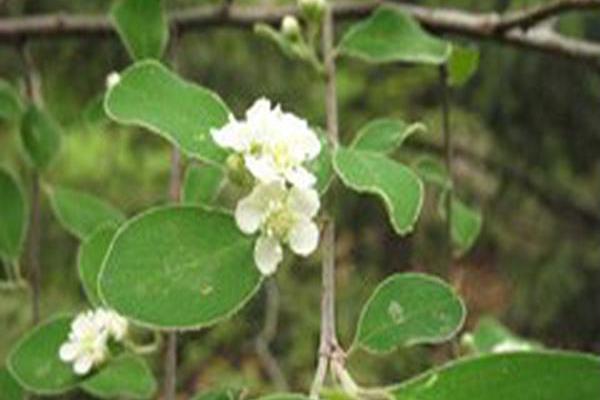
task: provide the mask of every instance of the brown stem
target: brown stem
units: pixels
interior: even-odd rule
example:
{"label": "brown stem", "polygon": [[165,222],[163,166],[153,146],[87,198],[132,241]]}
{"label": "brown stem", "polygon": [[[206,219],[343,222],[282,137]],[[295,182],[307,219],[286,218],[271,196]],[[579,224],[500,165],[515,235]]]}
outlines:
{"label": "brown stem", "polygon": [[255,349],[259,358],[271,381],[278,391],[287,392],[290,387],[281,368],[278,361],[274,356],[269,347],[276,335],[279,316],[279,291],[276,283],[272,278],[267,281],[265,286],[266,290],[266,301],[264,325],[262,330],[255,340]]}
{"label": "brown stem", "polygon": [[447,276],[450,272],[453,262],[452,222],[452,202],[454,187],[452,162],[453,154],[450,120],[450,107],[448,81],[448,71],[446,65],[440,65],[439,70],[441,93],[442,123],[444,158],[445,165],[449,182],[445,199],[446,225],[446,258],[444,267],[442,271],[442,276]]}
{"label": "brown stem", "polygon": [[32,312],[33,324],[36,325],[40,322],[40,303],[41,281],[40,252],[41,211],[40,190],[40,181],[38,172],[34,171],[32,178],[31,197],[31,208],[30,225],[27,255],[32,292]]}
{"label": "brown stem", "polygon": [[[331,214],[325,209],[324,216],[323,236],[321,241],[322,255],[322,283],[321,306],[321,330],[318,363],[310,393],[311,398],[317,399],[324,383],[327,372],[333,359],[343,353],[338,343],[336,331],[335,304],[335,222]],[[332,9],[328,7],[324,14],[322,32],[322,49],[325,71],[325,98],[327,131],[329,140],[334,149],[338,144],[338,122],[336,80],[336,71],[334,45],[334,22]],[[331,208],[331,204],[327,204],[327,208]]]}

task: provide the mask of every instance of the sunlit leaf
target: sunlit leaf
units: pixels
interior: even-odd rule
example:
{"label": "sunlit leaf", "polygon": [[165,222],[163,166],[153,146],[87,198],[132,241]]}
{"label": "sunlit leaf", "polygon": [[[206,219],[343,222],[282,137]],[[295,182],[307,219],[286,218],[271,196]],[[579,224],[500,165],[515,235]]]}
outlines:
{"label": "sunlit leaf", "polygon": [[394,230],[399,234],[407,234],[412,230],[420,212],[423,199],[423,185],[419,178],[407,167],[379,153],[340,148],[334,153],[333,164],[344,185],[358,192],[374,194],[382,199],[387,209]]}
{"label": "sunlit leaf", "polygon": [[224,181],[224,169],[217,166],[209,164],[200,165],[190,164],[186,171],[182,188],[182,193],[181,197],[183,202],[189,204],[198,204],[211,205],[214,201]]}
{"label": "sunlit leaf", "polygon": [[600,361],[597,357],[573,353],[549,352],[521,352],[519,353],[506,353],[463,359],[425,373],[418,377],[390,389],[390,393],[398,400],[438,400],[442,399],[463,400],[591,400],[600,398]]}
{"label": "sunlit leaf", "polygon": [[120,0],[116,2],[111,11],[111,15],[115,24],[117,32],[128,51],[131,57],[135,60],[140,60],[148,58],[161,59],[167,44],[169,31],[166,17],[163,10],[162,0]]}
{"label": "sunlit leaf", "polygon": [[350,147],[354,149],[380,152],[386,154],[390,153],[398,149],[407,138],[418,131],[425,131],[425,126],[421,123],[408,124],[401,120],[397,119],[384,119],[375,120],[362,127],[356,135]]}
{"label": "sunlit leaf", "polygon": [[210,212],[194,206],[180,206],[154,209],[131,219],[119,230],[111,246],[100,275],[100,295],[104,302],[117,311],[144,326],[167,329],[196,329],[211,325],[232,315],[244,305],[257,290],[261,281],[261,276],[253,261],[253,239],[240,232],[231,216],[220,212]]}
{"label": "sunlit leaf", "polygon": [[20,186],[13,176],[4,169],[0,169],[0,258],[4,258],[8,261],[14,261],[18,259],[21,253],[25,236],[27,223],[27,204],[23,193]]}
{"label": "sunlit leaf", "polygon": [[343,37],[339,46],[339,51],[343,54],[361,59],[369,62],[378,63],[398,62],[424,64],[433,64],[438,65],[446,62],[451,52],[450,44],[431,35],[423,30],[414,19],[394,6],[381,6],[370,17],[363,21],[357,23],[349,29]]}
{"label": "sunlit leaf", "polygon": [[355,341],[357,345],[371,352],[378,353],[388,352],[400,346],[407,346],[425,343],[440,343],[448,340],[456,334],[463,324],[466,312],[462,301],[451,287],[440,279],[422,274],[406,273],[391,276],[378,286],[363,309],[359,322]]}
{"label": "sunlit leaf", "polygon": [[84,239],[80,245],[78,257],[78,265],[79,275],[85,292],[91,304],[95,306],[101,306],[101,301],[98,294],[98,278],[103,261],[108,251],[109,246],[117,230],[117,225],[109,223],[100,227],[89,236]]}
{"label": "sunlit leaf", "polygon": [[461,86],[469,80],[477,70],[479,62],[479,54],[478,50],[473,48],[454,45],[452,49],[452,53],[448,62],[448,81],[451,86]]}
{"label": "sunlit leaf", "polygon": [[101,226],[110,223],[118,225],[125,219],[123,213],[104,201],[90,194],[76,190],[60,187],[53,187],[48,189],[49,194],[52,207],[56,217],[64,228],[77,237],[83,239],[90,235]]}
{"label": "sunlit leaf", "polygon": [[47,113],[35,106],[30,106],[25,113],[21,122],[21,136],[23,147],[28,158],[35,168],[42,170],[46,169],[56,157],[59,151],[61,143],[61,132],[58,126]]}
{"label": "sunlit leaf", "polygon": [[224,163],[227,153],[213,142],[210,132],[212,128],[219,128],[227,122],[230,113],[226,106],[216,94],[197,85],[186,82],[158,62],[149,60],[140,62],[124,71],[119,82],[110,89],[105,98],[105,109],[110,118],[120,123],[144,127],[177,145],[188,155],[213,163]]}
{"label": "sunlit leaf", "polygon": [[157,390],[157,383],[150,369],[144,360],[136,356],[125,354],[113,360],[107,365],[92,376],[84,381],[80,385],[82,389],[96,398],[105,399],[125,398],[130,399],[151,399]]}

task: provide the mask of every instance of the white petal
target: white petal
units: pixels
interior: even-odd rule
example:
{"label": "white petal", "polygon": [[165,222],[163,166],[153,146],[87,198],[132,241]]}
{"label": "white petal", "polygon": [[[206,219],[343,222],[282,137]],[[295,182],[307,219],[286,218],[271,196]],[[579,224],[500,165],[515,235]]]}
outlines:
{"label": "white petal", "polygon": [[265,211],[257,207],[248,197],[239,201],[235,210],[235,219],[238,226],[241,231],[247,234],[254,234],[259,228]]}
{"label": "white petal", "polygon": [[288,201],[288,205],[293,212],[309,219],[314,217],[317,213],[320,207],[320,203],[319,196],[316,190],[312,189],[305,189],[294,186],[290,190]]}
{"label": "white petal", "polygon": [[79,351],[79,347],[74,343],[68,342],[61,345],[61,346],[59,350],[59,356],[62,361],[69,362],[73,361],[76,358]]}
{"label": "white petal", "polygon": [[91,369],[93,365],[92,358],[88,356],[84,356],[79,358],[75,361],[74,368],[74,372],[79,375],[84,375],[88,373]]}
{"label": "white petal", "polygon": [[245,131],[245,124],[237,121],[230,115],[230,121],[225,125],[219,129],[215,129],[211,130],[211,135],[213,139],[220,147],[232,149],[237,152],[242,152],[246,150],[249,144],[249,137]]}
{"label": "white petal", "polygon": [[312,253],[317,247],[319,239],[319,231],[317,225],[313,222],[307,219],[302,219],[294,225],[290,232],[288,240],[289,240],[289,244],[293,252],[302,256],[306,256]]}
{"label": "white petal", "polygon": [[276,271],[278,264],[283,260],[283,252],[280,243],[275,238],[271,237],[262,236],[258,238],[255,247],[254,258],[258,268],[263,275],[271,275]]}
{"label": "white petal", "polygon": [[315,176],[303,167],[294,167],[296,168],[291,168],[286,171],[285,174],[286,179],[293,185],[302,188],[307,188],[311,187],[315,184],[317,180]]}
{"label": "white petal", "polygon": [[251,174],[258,180],[263,183],[269,183],[274,182],[280,180],[280,177],[276,169],[274,164],[271,159],[265,156],[258,157],[252,156],[245,156],[244,158],[246,167]]}

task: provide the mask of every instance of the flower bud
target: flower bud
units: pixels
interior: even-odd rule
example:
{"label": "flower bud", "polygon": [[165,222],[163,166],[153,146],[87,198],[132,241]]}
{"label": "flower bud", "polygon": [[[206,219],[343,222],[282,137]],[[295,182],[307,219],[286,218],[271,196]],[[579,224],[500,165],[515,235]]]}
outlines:
{"label": "flower bud", "polygon": [[106,81],[106,85],[109,89],[118,84],[121,78],[119,73],[113,71],[107,76]]}
{"label": "flower bud", "polygon": [[226,166],[227,176],[229,180],[233,183],[242,187],[245,187],[252,184],[252,177],[247,170],[245,166],[244,160],[242,156],[238,154],[233,154],[226,158]]}
{"label": "flower bud", "polygon": [[293,16],[288,15],[283,18],[281,25],[281,31],[283,35],[287,38],[292,41],[296,41],[300,36],[301,32],[299,23],[297,19]]}
{"label": "flower bud", "polygon": [[320,21],[326,6],[326,0],[298,0],[299,7],[306,19],[314,21]]}

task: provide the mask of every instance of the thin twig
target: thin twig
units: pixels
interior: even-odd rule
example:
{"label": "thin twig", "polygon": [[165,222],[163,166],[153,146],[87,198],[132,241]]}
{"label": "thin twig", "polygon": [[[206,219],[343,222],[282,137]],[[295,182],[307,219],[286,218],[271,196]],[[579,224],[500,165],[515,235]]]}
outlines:
{"label": "thin twig", "polygon": [[446,220],[446,258],[442,276],[446,276],[450,273],[453,262],[452,219],[452,204],[454,192],[454,186],[452,162],[453,152],[450,121],[450,107],[448,81],[448,71],[446,65],[439,66],[440,93],[442,117],[442,126],[444,157],[444,161],[449,184],[446,190],[445,204]]}
{"label": "thin twig", "polygon": [[277,284],[272,278],[267,281],[265,286],[266,290],[266,302],[264,323],[263,328],[255,340],[255,349],[257,354],[271,381],[277,390],[283,392],[288,392],[289,385],[277,359],[276,359],[271,351],[269,346],[276,336],[279,316],[279,310],[280,298]]}
{"label": "thin twig", "polygon": [[[336,331],[335,302],[335,222],[330,210],[324,210],[324,219],[323,236],[321,241],[322,257],[322,283],[321,306],[321,330],[318,363],[309,396],[313,399],[318,399],[333,357],[339,356],[342,352],[338,343]],[[322,39],[322,53],[324,61],[325,75],[325,94],[326,122],[328,138],[332,146],[336,147],[338,143],[338,122],[335,55],[334,48],[334,26],[333,10],[328,6],[323,16]],[[331,208],[332,204],[327,204],[326,208]]]}
{"label": "thin twig", "polygon": [[542,22],[560,15],[573,11],[596,10],[600,10],[600,0],[560,0],[532,7],[527,9],[511,12],[502,17],[499,21],[496,28],[496,32],[503,32],[515,28],[520,28],[523,30],[527,30],[536,25]]}
{"label": "thin twig", "polygon": [[[523,21],[512,13],[504,14],[492,13],[479,13],[453,9],[424,7],[419,5],[407,4],[398,0],[376,1],[356,2],[337,2],[332,6],[336,19],[350,19],[363,18],[381,4],[394,4],[400,9],[414,17],[427,28],[438,33],[450,33],[480,41],[491,41],[563,57],[600,69],[600,43],[581,39],[571,38],[555,32],[548,34],[547,29],[542,30],[532,29],[528,31],[505,28]],[[50,39],[60,37],[107,36],[114,35],[114,28],[106,16],[53,14],[27,17],[13,17],[0,19],[0,43],[22,40],[24,38]],[[297,7],[283,6],[231,6],[225,14],[222,5],[202,6],[172,12],[169,16],[169,22],[183,32],[223,26],[250,29],[257,23],[278,24],[285,15],[298,15]],[[598,0],[566,0],[558,3],[568,3],[568,7],[562,6],[540,13],[540,6],[520,11],[520,15],[534,15],[533,20],[536,24],[540,21],[576,9],[576,1],[579,9],[597,9]]]}
{"label": "thin twig", "polygon": [[[32,291],[31,292],[32,319],[34,326],[38,324],[40,320],[41,266],[40,266],[41,210],[40,185],[40,179],[39,172],[34,168],[31,179],[31,209],[27,249],[27,259],[29,266],[29,273]],[[20,42],[20,52],[24,67],[26,93],[27,97],[31,103],[40,106],[42,102],[41,90],[38,73],[27,41]]]}

